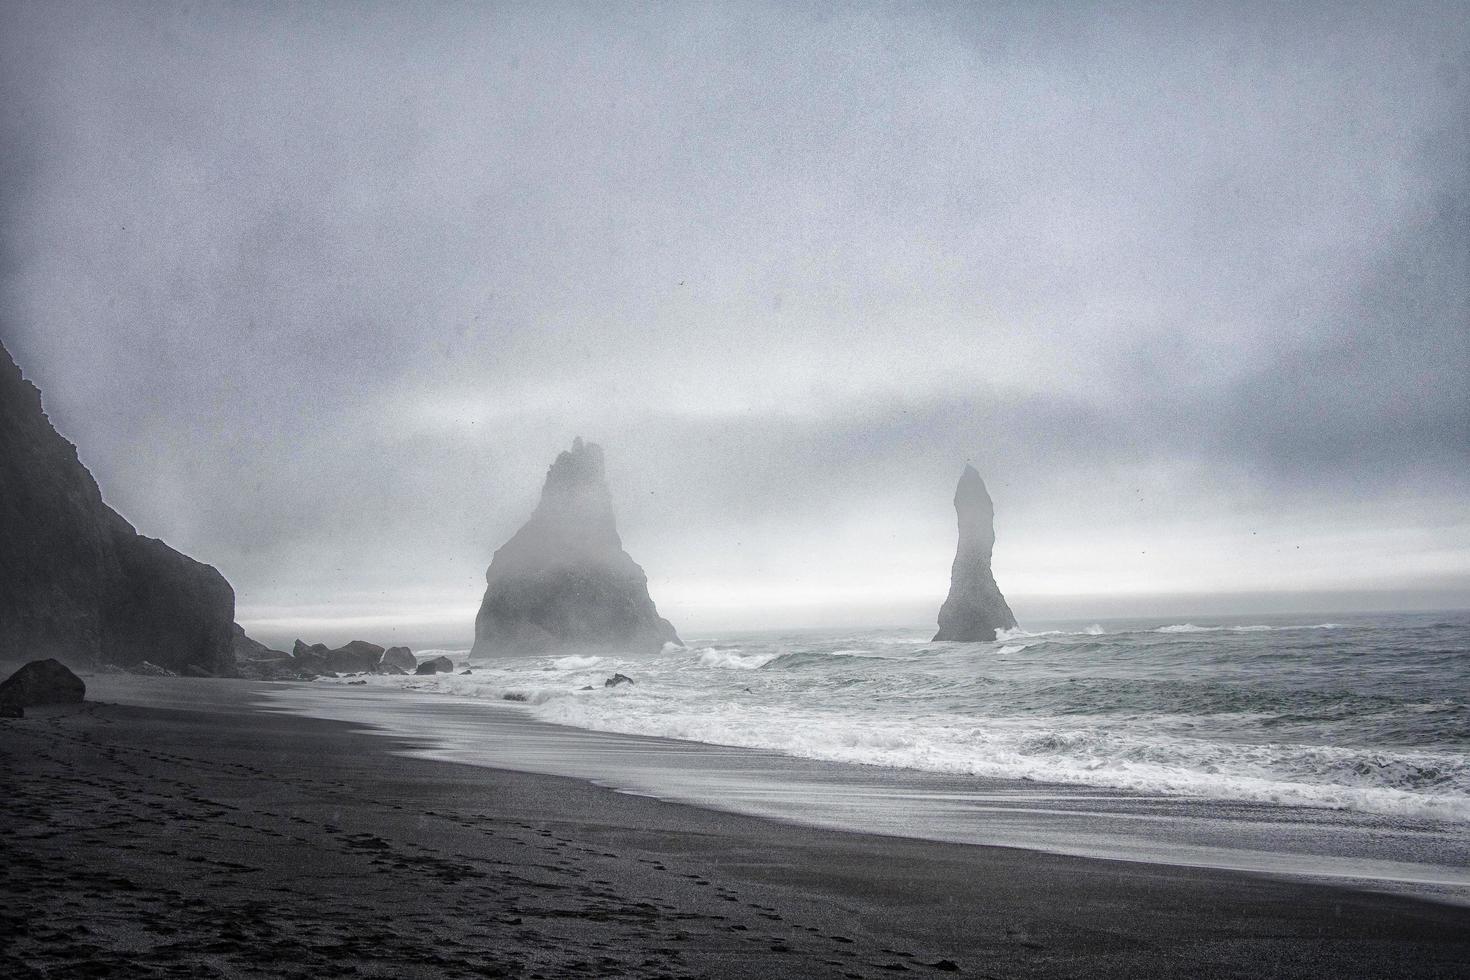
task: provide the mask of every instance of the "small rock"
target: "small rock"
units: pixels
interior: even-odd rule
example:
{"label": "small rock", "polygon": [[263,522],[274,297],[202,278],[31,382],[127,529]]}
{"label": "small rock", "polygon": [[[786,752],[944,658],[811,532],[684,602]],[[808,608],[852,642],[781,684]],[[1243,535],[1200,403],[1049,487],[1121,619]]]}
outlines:
{"label": "small rock", "polygon": [[959,972],[959,965],[952,960],[942,959],[929,965],[936,970],[944,972]]}
{"label": "small rock", "polygon": [[21,705],[10,702],[0,702],[0,718],[24,718],[24,711]]}
{"label": "small rock", "polygon": [[503,700],[510,702],[524,703],[528,701],[528,698],[526,694],[515,692],[511,692],[503,695]]}
{"label": "small rock", "polygon": [[622,684],[634,684],[635,682],[629,677],[620,673],[615,673],[612,677],[607,679],[604,683],[604,688],[610,688],[618,686]]}
{"label": "small rock", "polygon": [[461,676],[466,676],[472,674],[472,670],[466,669],[459,672]]}
{"label": "small rock", "polygon": [[175,672],[169,669],[145,660],[133,665],[128,668],[128,672],[140,676],[167,677],[174,677],[178,676]]}
{"label": "small rock", "polygon": [[63,703],[75,703],[83,701],[85,696],[85,683],[64,665],[55,659],[31,661],[21,667],[0,685],[0,704],[11,704],[22,709],[29,706]]}
{"label": "small rock", "polygon": [[429,675],[437,673],[453,673],[453,663],[448,657],[438,656],[418,665],[415,671],[415,675]]}
{"label": "small rock", "polygon": [[354,680],[348,682],[348,686],[365,685],[368,683],[364,680]]}

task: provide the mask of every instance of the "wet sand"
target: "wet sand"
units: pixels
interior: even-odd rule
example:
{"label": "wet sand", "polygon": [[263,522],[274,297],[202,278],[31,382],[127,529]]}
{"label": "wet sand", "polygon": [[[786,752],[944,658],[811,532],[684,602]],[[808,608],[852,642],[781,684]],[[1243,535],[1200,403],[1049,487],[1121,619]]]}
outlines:
{"label": "wet sand", "polygon": [[0,976],[882,977],[907,974],[994,977],[1461,977],[1470,975],[1470,912],[1462,907],[1236,872],[1142,864],[822,830],[615,793],[578,780],[393,755],[404,744],[339,723],[263,711],[257,704],[260,682],[89,677],[91,703],[31,711],[24,720],[0,721],[0,825],[6,886],[0,909]]}

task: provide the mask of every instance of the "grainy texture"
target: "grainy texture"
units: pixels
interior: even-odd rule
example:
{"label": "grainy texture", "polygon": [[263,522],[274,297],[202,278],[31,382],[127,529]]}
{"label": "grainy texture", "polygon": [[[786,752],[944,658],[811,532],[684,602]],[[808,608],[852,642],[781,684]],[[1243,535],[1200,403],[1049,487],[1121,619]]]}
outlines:
{"label": "grainy texture", "polygon": [[938,641],[994,641],[997,630],[1016,628],[1017,622],[994,578],[992,567],[993,548],[995,540],[993,503],[979,473],[967,464],[959,481],[954,499],[958,526],[958,546],[952,568],[951,589],[938,615],[940,629],[934,639]]}
{"label": "grainy texture", "polygon": [[55,431],[42,409],[40,394],[23,376],[5,348],[0,345],[0,658],[53,657],[74,665],[108,662],[129,666],[146,660],[180,672],[190,666],[227,675],[233,671],[234,591],[218,571],[177,552],[161,541],[143,536],[103,501],[98,485],[77,457],[76,448]]}
{"label": "grainy texture", "polygon": [[332,724],[252,708],[253,681],[99,678],[168,708],[99,704],[41,709],[25,720],[0,722],[0,765],[8,785],[0,803],[7,899],[0,907],[0,974],[8,976],[151,976],[884,977],[896,974],[986,977],[1463,977],[1470,958],[1470,914],[1461,908],[1240,874],[1103,861],[816,830],[617,794],[578,781],[405,758],[390,753],[399,742]]}
{"label": "grainy texture", "polygon": [[550,467],[537,508],[524,526],[496,552],[486,574],[487,588],[477,617],[473,657],[533,653],[551,649],[657,650],[666,642],[679,642],[673,626],[658,615],[643,569],[624,551],[616,527],[601,447],[577,438],[571,450],[562,452]]}

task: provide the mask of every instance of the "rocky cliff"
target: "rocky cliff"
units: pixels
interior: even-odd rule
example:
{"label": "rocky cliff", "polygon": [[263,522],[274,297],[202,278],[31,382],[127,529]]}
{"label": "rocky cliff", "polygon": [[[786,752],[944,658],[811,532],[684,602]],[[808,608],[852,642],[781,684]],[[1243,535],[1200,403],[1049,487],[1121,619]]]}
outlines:
{"label": "rocky cliff", "polygon": [[623,549],[616,527],[601,447],[578,438],[570,451],[562,452],[549,470],[539,504],[526,524],[496,552],[486,574],[487,587],[477,619],[473,657],[524,654],[567,648],[657,650],[666,642],[680,642],[671,624],[660,617],[648,592],[646,574]]}
{"label": "rocky cliff", "polygon": [[72,664],[107,663],[126,665],[146,660],[181,672],[190,665],[214,673],[232,673],[234,592],[218,571],[177,552],[160,541],[142,536],[104,502],[94,478],[78,459],[75,447],[57,433],[42,410],[40,392],[24,378],[7,350],[0,345],[0,656],[20,658],[53,657]]}
{"label": "rocky cliff", "polygon": [[939,613],[936,641],[988,641],[996,639],[996,630],[1016,628],[1016,621],[993,576],[992,555],[995,540],[993,503],[978,472],[967,464],[959,481],[954,500],[958,521],[959,538],[957,552],[953,565],[950,592]]}

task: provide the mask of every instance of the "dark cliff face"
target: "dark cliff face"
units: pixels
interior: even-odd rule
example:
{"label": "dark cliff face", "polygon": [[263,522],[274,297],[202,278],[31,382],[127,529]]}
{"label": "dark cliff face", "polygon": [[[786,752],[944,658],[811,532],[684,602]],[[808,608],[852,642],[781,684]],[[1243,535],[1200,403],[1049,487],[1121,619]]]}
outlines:
{"label": "dark cliff face", "polygon": [[992,570],[992,554],[995,540],[993,503],[978,472],[968,464],[960,479],[954,500],[958,521],[959,541],[953,566],[950,592],[939,613],[939,630],[935,641],[988,641],[996,639],[996,630],[1016,628],[1017,623],[995,581]]}
{"label": "dark cliff face", "polygon": [[216,569],[190,559],[157,540],[138,535],[131,525],[105,504],[95,480],[78,459],[75,448],[55,431],[42,409],[40,392],[25,379],[7,351],[0,345],[0,655],[28,658],[50,656],[74,664],[151,662],[180,671],[191,665],[216,673],[232,673],[233,590]]}
{"label": "dark cliff face", "polygon": [[561,453],[550,468],[538,507],[525,525],[496,553],[486,574],[487,588],[477,620],[473,656],[526,654],[558,649],[658,650],[665,642],[680,642],[672,626],[659,616],[649,593],[645,573],[623,549],[616,528],[601,447],[577,439],[570,451]]}

